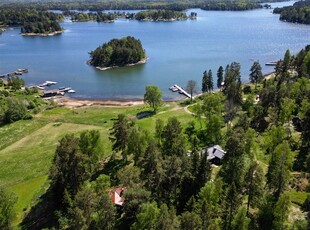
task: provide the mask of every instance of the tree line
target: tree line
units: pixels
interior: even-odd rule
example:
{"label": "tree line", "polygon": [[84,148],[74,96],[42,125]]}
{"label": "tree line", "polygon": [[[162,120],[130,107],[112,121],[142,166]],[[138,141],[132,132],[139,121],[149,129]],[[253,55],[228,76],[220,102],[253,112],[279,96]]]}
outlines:
{"label": "tree line", "polygon": [[[65,11],[72,10],[87,11],[87,10],[95,12],[106,10],[163,10],[182,11],[193,8],[200,8],[206,10],[231,10],[235,11],[242,10],[248,10],[263,7],[258,3],[266,1],[258,1],[254,2],[250,1],[244,1],[240,0],[231,2],[226,0],[218,2],[214,1],[205,1],[201,0],[189,1],[183,1],[181,2],[173,0],[163,1],[158,2],[154,1],[134,1],[130,0],[128,1],[120,1],[116,2],[106,1],[89,1],[67,2],[63,1],[55,2],[50,1],[32,2],[22,3],[24,2],[16,2],[12,3],[8,2],[4,3],[1,3],[1,7],[5,9],[14,8],[23,9],[50,10],[58,10]],[[271,0],[266,2],[272,2]]]}
{"label": "tree line", "polygon": [[17,76],[12,76],[7,79],[7,84],[5,87],[2,78],[0,81],[0,87],[4,87],[0,92],[0,127],[20,120],[32,119],[32,114],[38,112],[41,103],[40,99],[28,97],[27,99],[24,97],[35,94],[38,92],[36,88],[26,88],[23,90],[21,90],[25,83],[23,79]]}
{"label": "tree line", "polygon": [[71,16],[71,20],[75,22],[91,21],[104,22],[113,22],[118,16],[118,14],[114,13],[105,13],[99,12],[95,13],[91,12],[87,13],[77,12],[71,11],[67,11],[62,13],[66,16]]}
{"label": "tree line", "polygon": [[308,0],[304,1],[300,1],[293,4],[295,5],[281,8],[275,8],[273,12],[273,13],[278,14],[280,14],[280,20],[290,22],[304,24],[310,24],[310,1]]}
{"label": "tree line", "polygon": [[20,9],[11,8],[7,9],[0,9],[0,24],[11,26],[21,26],[21,33],[49,33],[57,31],[61,31],[62,29],[59,23],[64,17],[60,14],[56,14],[52,12],[36,10],[28,8],[29,9]]}
{"label": "tree line", "polygon": [[186,14],[181,12],[174,11],[168,10],[150,10],[148,11],[143,11],[139,12],[134,15],[134,19],[141,21],[146,20],[156,21],[169,20],[186,20],[187,18]]}

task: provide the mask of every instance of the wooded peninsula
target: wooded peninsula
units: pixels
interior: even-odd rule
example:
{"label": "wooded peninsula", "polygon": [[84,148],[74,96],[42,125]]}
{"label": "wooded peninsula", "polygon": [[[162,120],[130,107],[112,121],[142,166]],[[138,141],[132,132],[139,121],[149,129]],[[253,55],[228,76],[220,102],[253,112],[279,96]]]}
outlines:
{"label": "wooded peninsula", "polygon": [[295,5],[281,8],[275,8],[273,12],[273,13],[278,14],[280,14],[280,20],[288,22],[304,24],[310,24],[310,0],[305,0],[307,1],[300,1],[293,4]]}
{"label": "wooded peninsula", "polygon": [[21,26],[21,32],[23,35],[34,34],[40,34],[42,35],[54,33],[59,33],[63,30],[60,25],[59,22],[63,20],[63,14],[58,14],[51,12],[38,10],[28,9],[17,9],[12,8],[8,9],[0,9],[0,24],[8,26]]}

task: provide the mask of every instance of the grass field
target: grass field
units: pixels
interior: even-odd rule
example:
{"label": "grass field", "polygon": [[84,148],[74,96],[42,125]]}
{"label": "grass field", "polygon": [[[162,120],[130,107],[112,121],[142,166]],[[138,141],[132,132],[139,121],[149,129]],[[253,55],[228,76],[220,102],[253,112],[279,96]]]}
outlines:
{"label": "grass field", "polygon": [[136,117],[137,114],[150,109],[145,106],[119,107],[91,107],[72,109],[62,107],[44,111],[31,120],[19,121],[9,125],[0,128],[0,184],[12,191],[18,196],[18,201],[15,208],[17,215],[15,225],[22,221],[23,213],[29,209],[40,195],[48,188],[48,172],[59,140],[65,135],[71,133],[76,133],[77,135],[82,131],[96,129],[100,131],[103,141],[105,154],[111,153],[111,143],[108,138],[109,136],[109,130],[118,114],[123,113],[135,120],[136,124],[150,131],[154,130],[155,124],[155,120],[159,118],[165,121],[170,117],[176,116],[184,126],[189,121],[193,119],[192,115],[188,114],[176,103],[168,103],[161,108],[158,114],[138,120]]}

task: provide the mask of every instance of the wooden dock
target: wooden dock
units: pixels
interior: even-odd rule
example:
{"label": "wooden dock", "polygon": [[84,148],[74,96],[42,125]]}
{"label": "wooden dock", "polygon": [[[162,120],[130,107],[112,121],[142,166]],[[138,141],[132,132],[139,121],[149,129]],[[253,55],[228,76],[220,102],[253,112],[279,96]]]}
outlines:
{"label": "wooden dock", "polygon": [[188,93],[181,87],[175,84],[174,87],[178,89],[179,91],[180,92],[186,96],[186,97],[191,98],[191,95]]}
{"label": "wooden dock", "polygon": [[17,69],[16,71],[7,73],[6,74],[2,74],[1,73],[0,78],[10,77],[18,75],[21,75],[25,73],[28,73],[28,69]]}
{"label": "wooden dock", "polygon": [[266,66],[276,66],[279,61],[273,61],[265,63]]}

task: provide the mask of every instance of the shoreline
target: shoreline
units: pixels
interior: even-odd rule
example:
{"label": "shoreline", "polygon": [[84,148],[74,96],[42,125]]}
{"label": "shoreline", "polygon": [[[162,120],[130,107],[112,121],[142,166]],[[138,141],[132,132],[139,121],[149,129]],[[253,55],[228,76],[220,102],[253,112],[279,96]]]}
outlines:
{"label": "shoreline", "polygon": [[[127,107],[139,105],[143,105],[144,103],[143,99],[115,99],[117,100],[109,99],[91,99],[93,98],[85,99],[81,98],[59,97],[55,97],[53,98],[47,98],[47,100],[52,100],[57,106],[71,108],[71,109],[78,108],[95,106],[112,107]],[[163,100],[163,102],[177,102],[186,100],[188,98],[179,98],[181,99]],[[266,74],[264,74],[264,79],[269,79],[273,77],[274,77],[274,72],[270,72]],[[250,83],[246,82],[241,85],[246,85]],[[202,94],[199,94],[194,97],[200,96]],[[213,91],[217,91],[217,88],[216,90]]]}
{"label": "shoreline", "polygon": [[[90,107],[94,106],[113,107],[128,107],[140,105],[144,105],[145,104],[143,99],[131,99],[125,100],[127,99],[121,100],[122,99],[117,100],[109,99],[84,99],[65,97],[56,97],[52,98],[47,98],[47,100],[52,100],[57,106],[61,107],[65,107],[73,109],[75,108]],[[185,99],[175,99],[171,100],[163,100],[163,102],[176,102],[184,100]]]}
{"label": "shoreline", "polygon": [[95,106],[116,107],[126,107],[138,105],[143,105],[144,103],[143,99],[139,100],[107,100],[87,99],[80,99],[65,97],[58,97],[50,99],[60,107],[75,108],[88,107]]}
{"label": "shoreline", "polygon": [[88,64],[94,67],[98,70],[100,71],[104,71],[108,70],[113,69],[124,67],[134,66],[144,64],[149,60],[149,57],[147,57],[143,59],[138,62],[130,64],[129,64],[122,66],[118,66],[104,67],[94,66],[91,64],[91,60],[88,60],[87,63]]}
{"label": "shoreline", "polygon": [[65,31],[63,30],[59,31],[57,31],[49,33],[20,33],[21,36],[34,36],[45,37],[58,35],[63,33]]}

